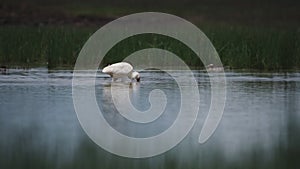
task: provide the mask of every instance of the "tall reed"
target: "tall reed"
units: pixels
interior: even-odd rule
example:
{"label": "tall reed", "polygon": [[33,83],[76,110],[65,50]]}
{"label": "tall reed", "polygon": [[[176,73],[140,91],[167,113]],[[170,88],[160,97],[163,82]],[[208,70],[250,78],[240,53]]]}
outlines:
{"label": "tall reed", "polygon": [[[212,42],[219,54],[224,66],[227,66],[238,69],[263,69],[267,70],[296,69],[300,68],[300,30],[292,29],[287,30],[260,28],[255,28],[236,26],[226,26],[212,26],[200,27]],[[18,66],[25,67],[48,66],[49,69],[72,68],[81,49],[88,38],[92,35],[96,28],[88,28],[64,26],[59,27],[5,26],[0,27],[0,65],[12,67]],[[119,61],[135,51],[147,48],[159,48],[171,51],[179,56],[188,64],[194,68],[198,68],[203,66],[202,64],[192,51],[182,43],[169,37],[152,34],[145,34],[131,37],[124,40],[119,43],[109,51],[100,66]]]}

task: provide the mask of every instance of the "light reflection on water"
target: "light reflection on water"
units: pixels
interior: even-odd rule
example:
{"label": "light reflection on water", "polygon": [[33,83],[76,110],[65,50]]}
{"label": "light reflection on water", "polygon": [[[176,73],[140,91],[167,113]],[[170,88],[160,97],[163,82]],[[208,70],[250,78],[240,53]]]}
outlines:
{"label": "light reflection on water", "polygon": [[[176,147],[164,154],[156,157],[145,159],[128,159],[109,154],[91,141],[81,128],[74,111],[72,99],[72,71],[50,71],[37,69],[26,71],[11,70],[8,75],[0,75],[0,168],[184,168],[296,168],[300,166],[296,159],[300,154],[300,140],[299,136],[300,118],[300,73],[249,73],[227,72],[227,98],[225,110],[222,121],[213,136],[204,144],[198,144],[198,137],[210,105],[210,88],[209,79],[206,73],[201,71],[195,71],[194,74],[198,81],[201,100],[199,116],[194,127],[189,135]],[[145,110],[149,108],[148,95],[154,89],[161,89],[166,93],[168,101],[166,111],[155,123],[143,124],[132,123],[122,117],[114,107],[109,94],[111,80],[105,75],[97,74],[96,87],[97,100],[107,121],[118,131],[129,136],[140,137],[147,137],[155,135],[167,129],[173,122],[177,115],[180,103],[180,96],[177,84],[165,73],[154,71],[143,71],[142,76],[142,82],[131,86],[131,100],[138,110]],[[182,72],[178,72],[178,77],[185,74]]]}

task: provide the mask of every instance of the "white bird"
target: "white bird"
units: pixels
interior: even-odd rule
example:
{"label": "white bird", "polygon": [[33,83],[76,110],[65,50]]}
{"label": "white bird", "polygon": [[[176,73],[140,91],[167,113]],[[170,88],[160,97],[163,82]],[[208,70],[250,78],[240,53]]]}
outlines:
{"label": "white bird", "polygon": [[122,78],[127,77],[132,80],[136,79],[137,82],[141,81],[140,80],[140,76],[138,72],[134,71],[133,70],[133,66],[126,62],[120,62],[104,67],[106,68],[103,68],[102,72],[110,75],[113,79],[114,82],[117,78]]}
{"label": "white bird", "polygon": [[219,72],[224,71],[224,68],[220,66],[215,66],[214,64],[210,64],[206,66],[208,72]]}

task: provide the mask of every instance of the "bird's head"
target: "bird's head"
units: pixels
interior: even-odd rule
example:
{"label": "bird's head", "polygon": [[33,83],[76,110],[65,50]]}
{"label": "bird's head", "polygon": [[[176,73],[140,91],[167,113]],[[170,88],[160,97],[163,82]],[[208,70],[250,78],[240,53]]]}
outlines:
{"label": "bird's head", "polygon": [[140,74],[138,72],[134,71],[132,74],[132,79],[136,79],[137,82],[140,82]]}

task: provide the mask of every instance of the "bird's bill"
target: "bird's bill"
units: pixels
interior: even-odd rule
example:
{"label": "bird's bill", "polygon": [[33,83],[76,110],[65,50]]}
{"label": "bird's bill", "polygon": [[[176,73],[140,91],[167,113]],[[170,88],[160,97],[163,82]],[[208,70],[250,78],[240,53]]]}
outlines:
{"label": "bird's bill", "polygon": [[140,82],[140,77],[139,77],[135,79],[138,81],[136,82]]}

